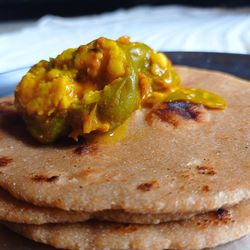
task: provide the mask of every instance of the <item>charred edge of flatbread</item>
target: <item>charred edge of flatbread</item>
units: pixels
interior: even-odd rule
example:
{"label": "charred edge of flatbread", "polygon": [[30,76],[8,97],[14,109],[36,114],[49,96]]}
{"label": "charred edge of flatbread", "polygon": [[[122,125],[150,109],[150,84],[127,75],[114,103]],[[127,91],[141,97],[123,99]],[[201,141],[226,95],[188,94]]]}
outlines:
{"label": "charred edge of flatbread", "polygon": [[78,155],[87,155],[85,154],[95,153],[98,147],[97,143],[95,142],[84,141],[82,144],[74,149],[73,152]]}
{"label": "charred edge of flatbread", "polygon": [[170,124],[176,128],[180,126],[185,125],[190,122],[193,123],[195,122],[200,124],[209,121],[209,113],[207,109],[202,105],[201,104],[197,104],[181,101],[176,101],[172,102],[164,102],[154,105],[153,107],[146,116],[146,121],[151,125],[154,121],[156,119]]}
{"label": "charred edge of flatbread", "polygon": [[39,175],[35,175],[34,177],[33,175],[31,179],[36,182],[50,182],[48,183],[56,182],[59,178],[59,176],[55,176],[55,175],[48,177],[49,176]]}

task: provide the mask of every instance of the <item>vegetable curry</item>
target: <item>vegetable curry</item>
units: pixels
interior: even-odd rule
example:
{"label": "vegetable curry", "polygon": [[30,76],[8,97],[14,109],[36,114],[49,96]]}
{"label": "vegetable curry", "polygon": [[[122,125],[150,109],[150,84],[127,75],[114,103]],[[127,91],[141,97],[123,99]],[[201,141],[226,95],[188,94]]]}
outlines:
{"label": "vegetable curry", "polygon": [[131,42],[128,37],[122,37],[115,41],[105,38],[100,38],[78,48],[66,50],[56,57],[47,61],[43,60],[33,66],[20,82],[16,89],[15,95],[16,107],[22,114],[29,130],[35,138],[44,143],[52,142],[61,137],[68,136],[77,140],[77,138],[97,131],[103,133],[112,131],[126,121],[135,110],[144,107],[150,107],[161,102],[169,102],[179,100],[201,104],[209,108],[223,109],[227,105],[221,97],[207,91],[199,89],[187,89],[181,86],[179,77],[175,71],[169,59],[162,53],[156,52],[145,44],[137,42]]}

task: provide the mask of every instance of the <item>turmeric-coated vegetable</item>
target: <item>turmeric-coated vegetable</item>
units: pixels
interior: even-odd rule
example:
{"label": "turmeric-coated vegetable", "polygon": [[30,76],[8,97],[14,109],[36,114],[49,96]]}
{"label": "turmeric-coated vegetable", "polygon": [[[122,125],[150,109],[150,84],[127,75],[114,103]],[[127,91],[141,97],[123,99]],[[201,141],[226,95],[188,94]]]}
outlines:
{"label": "turmeric-coated vegetable", "polygon": [[143,106],[149,106],[159,102],[181,100],[202,104],[211,108],[225,108],[225,103],[223,99],[207,91],[192,89],[185,89],[181,87],[179,78],[168,58],[162,53],[158,53],[142,43],[132,42],[126,37],[121,37],[116,41],[104,38],[100,38],[78,48],[66,50],[55,58],[48,61],[43,60],[32,67],[17,86],[15,94],[17,109],[22,113],[31,134],[41,142],[46,143],[51,142],[63,136],[69,136],[77,140],[78,137],[95,131],[106,132],[111,131],[123,123],[137,109]]}

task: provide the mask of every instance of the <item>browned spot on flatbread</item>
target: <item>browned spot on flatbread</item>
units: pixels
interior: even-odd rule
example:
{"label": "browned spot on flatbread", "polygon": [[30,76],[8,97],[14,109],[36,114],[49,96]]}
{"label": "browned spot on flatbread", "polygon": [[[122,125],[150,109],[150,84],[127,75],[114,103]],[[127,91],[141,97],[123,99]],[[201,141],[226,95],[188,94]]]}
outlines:
{"label": "browned spot on flatbread", "polygon": [[231,219],[233,218],[232,217],[229,211],[223,208],[221,208],[217,210],[212,212],[208,213],[208,217],[202,218],[196,223],[197,226],[203,229],[206,228],[211,225],[213,226],[217,226],[223,224],[233,223],[235,221]]}
{"label": "browned spot on flatbread", "polygon": [[105,170],[101,168],[87,168],[85,169],[81,169],[73,176],[78,180],[86,181],[90,184],[91,183],[101,183],[110,180],[108,179],[112,177],[106,174],[105,176]]}
{"label": "browned spot on flatbread", "polygon": [[93,169],[87,168],[89,169],[84,169],[79,172],[77,176],[80,177],[87,177],[91,175],[99,173],[100,171]]}
{"label": "browned spot on flatbread", "polygon": [[63,205],[63,203],[61,199],[59,198],[57,199],[51,203],[51,206],[54,207],[62,207]]}
{"label": "browned spot on flatbread", "polygon": [[141,184],[138,186],[137,187],[138,190],[145,192],[149,191],[153,188],[155,188],[159,187],[159,185],[157,181],[152,181],[145,183]]}
{"label": "browned spot on flatbread", "polygon": [[135,232],[137,229],[138,228],[134,225],[119,225],[115,227],[111,230],[117,233],[125,233],[123,234]]}
{"label": "browned spot on flatbread", "polygon": [[203,187],[202,185],[202,191],[205,192],[209,192],[210,190],[208,185],[204,185]]}
{"label": "browned spot on flatbread", "polygon": [[230,216],[230,214],[228,210],[221,208],[219,209],[215,212],[215,216],[220,220],[224,220],[229,218]]}
{"label": "browned spot on flatbread", "polygon": [[204,229],[207,228],[211,223],[212,225],[212,220],[205,218],[207,219],[201,219],[195,224],[200,228]]}
{"label": "browned spot on flatbread", "polygon": [[95,143],[89,143],[91,144],[84,142],[83,144],[78,147],[74,150],[74,153],[79,155],[83,155],[95,152],[97,149],[97,144]]}
{"label": "browned spot on flatbread", "polygon": [[0,158],[0,167],[4,167],[11,163],[13,160],[13,159],[8,157],[2,156]]}
{"label": "browned spot on flatbread", "polygon": [[196,168],[199,174],[206,175],[211,175],[211,176],[216,174],[216,173],[212,166],[198,165],[200,166],[196,166]]}
{"label": "browned spot on flatbread", "polygon": [[36,175],[32,177],[32,180],[36,182],[56,182],[54,181],[58,180],[59,176],[53,176],[49,177],[41,175]]}
{"label": "browned spot on flatbread", "polygon": [[182,170],[180,174],[181,174],[181,178],[182,177],[185,179],[189,179],[191,176],[191,172],[188,170]]}
{"label": "browned spot on flatbread", "polygon": [[192,121],[199,122],[205,121],[208,113],[207,112],[203,105],[190,103],[182,101],[177,101],[173,102],[165,102],[158,104],[157,104],[153,107],[145,119],[151,124],[155,118],[159,118],[162,121],[167,122],[171,124],[175,127],[179,127],[179,126],[184,124],[188,121]]}

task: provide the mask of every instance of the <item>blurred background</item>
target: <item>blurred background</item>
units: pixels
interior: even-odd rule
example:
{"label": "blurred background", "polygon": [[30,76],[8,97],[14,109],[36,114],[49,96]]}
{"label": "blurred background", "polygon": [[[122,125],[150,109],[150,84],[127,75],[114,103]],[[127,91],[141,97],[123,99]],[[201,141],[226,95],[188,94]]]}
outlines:
{"label": "blurred background", "polygon": [[100,36],[104,36],[115,39],[122,35],[130,36],[131,40],[145,42],[157,50],[164,51],[181,51],[220,52],[250,54],[250,0],[208,0],[204,1],[194,0],[181,0],[177,1],[171,0],[111,0],[107,1],[101,0],[0,0],[0,73],[32,65],[39,60],[55,56],[63,50],[70,47],[77,47]]}
{"label": "blurred background", "polygon": [[154,5],[177,4],[193,6],[201,6],[205,7],[212,6],[237,7],[241,6],[248,6],[250,2],[249,0],[207,0],[203,1],[199,0],[157,0],[111,0],[107,1],[101,0],[0,0],[0,20],[24,19],[31,18],[36,18],[46,14],[50,14],[64,16],[86,15],[91,14],[96,14],[121,8],[129,8],[134,6],[145,5]]}

